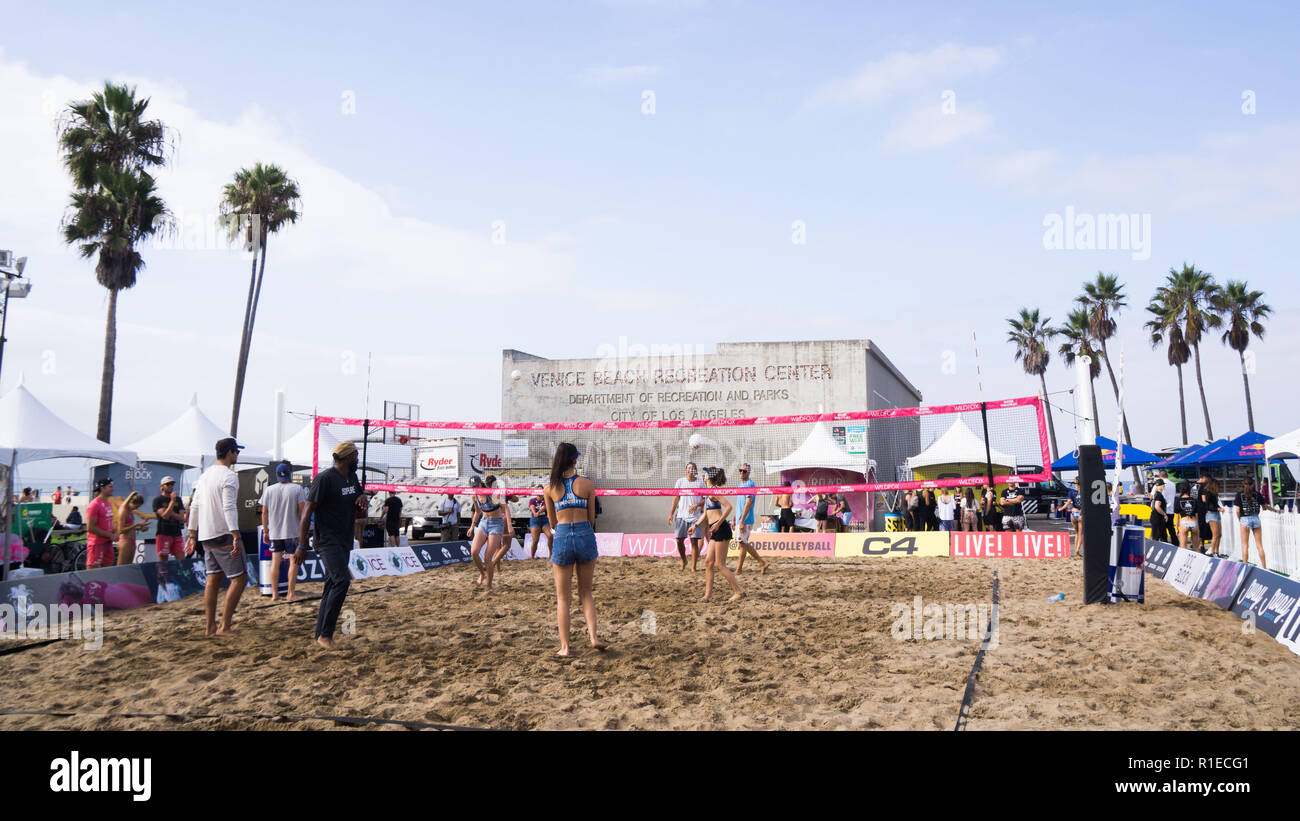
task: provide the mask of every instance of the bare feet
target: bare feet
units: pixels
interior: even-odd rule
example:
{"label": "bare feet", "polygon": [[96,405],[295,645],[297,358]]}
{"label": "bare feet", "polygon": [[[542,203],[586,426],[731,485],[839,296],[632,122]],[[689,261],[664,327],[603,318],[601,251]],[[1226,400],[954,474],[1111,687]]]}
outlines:
{"label": "bare feet", "polygon": [[220,637],[226,637],[235,635],[236,631],[232,627],[226,626],[217,630],[213,635]]}
{"label": "bare feet", "polygon": [[738,601],[744,598],[745,594],[742,592],[737,592],[730,597],[728,601],[729,603]]}
{"label": "bare feet", "polygon": [[560,657],[570,657],[570,649],[566,646],[557,651],[556,655]]}
{"label": "bare feet", "polygon": [[208,637],[212,637],[215,636],[217,631],[215,625],[209,625],[206,629],[205,635]]}
{"label": "bare feet", "polygon": [[763,562],[760,566],[760,575],[765,575],[768,571],[770,566],[770,562]]}
{"label": "bare feet", "polygon": [[603,652],[608,649],[608,645],[604,643],[597,640],[591,640],[591,646],[598,651]]}
{"label": "bare feet", "polygon": [[711,595],[712,594],[706,594],[706,595],[702,597],[701,601],[706,602],[710,601]]}
{"label": "bare feet", "polygon": [[286,595],[285,599],[286,603],[297,601],[300,597],[295,594]]}
{"label": "bare feet", "polygon": [[316,644],[322,648],[327,650],[331,650],[335,649],[335,644],[332,638],[321,636],[316,639]]}

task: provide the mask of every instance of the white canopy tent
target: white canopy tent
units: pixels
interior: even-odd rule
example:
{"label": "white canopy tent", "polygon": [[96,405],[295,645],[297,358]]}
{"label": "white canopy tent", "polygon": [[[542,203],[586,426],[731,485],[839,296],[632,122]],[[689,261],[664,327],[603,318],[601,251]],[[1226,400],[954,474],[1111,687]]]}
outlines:
{"label": "white canopy tent", "polygon": [[907,458],[907,467],[912,470],[917,468],[943,464],[960,464],[964,463],[985,464],[990,460],[994,464],[1012,466],[1016,464],[1014,457],[991,447],[987,450],[984,441],[978,436],[959,418],[949,429],[920,454]]}
{"label": "white canopy tent", "polygon": [[130,449],[136,451],[142,461],[179,465],[187,467],[203,467],[215,460],[215,442],[230,435],[204,415],[197,405],[197,395],[193,395],[185,411],[171,423],[149,436],[131,445]]}
{"label": "white canopy tent", "polygon": [[135,451],[102,442],[76,429],[57,416],[26,389],[20,376],[18,384],[0,400],[0,452],[7,460],[8,476],[4,526],[3,575],[7,577],[10,553],[8,534],[11,527],[14,469],[20,464],[58,458],[87,458],[134,465],[138,458]]}
{"label": "white canopy tent", "polygon": [[1265,444],[1265,455],[1268,460],[1292,458],[1300,458],[1300,428],[1283,435],[1269,440]]}
{"label": "white canopy tent", "polygon": [[824,423],[818,421],[802,444],[783,459],[764,461],[766,473],[778,473],[782,471],[810,468],[827,468],[854,471],[867,475],[869,465],[875,467],[864,455],[852,455],[837,443]]}

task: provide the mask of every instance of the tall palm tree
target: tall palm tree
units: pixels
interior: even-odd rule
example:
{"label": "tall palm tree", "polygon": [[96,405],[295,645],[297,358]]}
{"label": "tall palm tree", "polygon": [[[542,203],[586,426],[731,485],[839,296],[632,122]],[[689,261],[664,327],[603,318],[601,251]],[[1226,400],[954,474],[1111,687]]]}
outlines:
{"label": "tall palm tree", "polygon": [[[1070,311],[1064,324],[1055,329],[1055,334],[1064,338],[1065,342],[1059,347],[1058,351],[1067,366],[1073,366],[1079,357],[1086,356],[1090,358],[1089,371],[1090,382],[1095,382],[1100,373],[1101,367],[1099,352],[1092,346],[1091,325],[1088,312],[1082,309]],[[1094,428],[1100,432],[1100,421],[1095,390],[1092,390],[1092,399]]]}
{"label": "tall palm tree", "polygon": [[1016,346],[1015,359],[1021,362],[1025,373],[1039,376],[1042,396],[1045,405],[1051,444],[1051,456],[1053,463],[1059,457],[1053,418],[1047,396],[1045,372],[1050,361],[1050,352],[1047,345],[1057,333],[1049,324],[1051,318],[1041,318],[1039,309],[1020,308],[1019,317],[1006,320],[1009,326],[1008,341]]}
{"label": "tall palm tree", "polygon": [[[1116,317],[1126,305],[1123,287],[1116,276],[1098,272],[1095,282],[1084,282],[1083,287],[1084,293],[1074,301],[1088,313],[1091,336],[1098,342],[1117,404],[1119,403],[1119,391],[1106,344],[1107,340],[1115,335],[1117,328]],[[1132,442],[1127,415],[1122,415],[1122,433],[1124,444],[1132,446]],[[1135,465],[1132,469],[1134,482],[1140,483],[1141,478]]]}
{"label": "tall palm tree", "polygon": [[165,165],[169,134],[162,121],[146,119],[149,98],[137,99],[134,87],[106,83],[102,91],[95,92],[89,99],[70,103],[60,122],[58,136],[64,164],[75,184],[69,213],[65,218],[63,228],[65,243],[79,243],[83,258],[97,257],[96,280],[109,291],[97,435],[105,443],[110,439],[115,358],[117,292],[133,286],[144,263],[137,250],[140,241],[165,228],[169,215],[146,169]]}
{"label": "tall palm tree", "polygon": [[1208,439],[1214,439],[1204,388],[1199,352],[1199,343],[1206,330],[1221,327],[1222,321],[1213,305],[1221,288],[1210,274],[1185,263],[1180,271],[1171,267],[1165,284],[1158,288],[1156,294],[1175,315],[1181,328],[1184,341],[1191,348]]}
{"label": "tall palm tree", "polygon": [[300,216],[300,197],[298,185],[279,166],[256,163],[252,169],[244,168],[236,172],[233,182],[224,187],[220,211],[227,224],[231,241],[241,241],[246,249],[253,251],[249,290],[245,311],[232,405],[231,435],[236,436],[251,342],[265,269],[267,238],[287,224],[296,222]]}
{"label": "tall palm tree", "polygon": [[1271,307],[1261,301],[1264,295],[1261,291],[1249,291],[1246,282],[1229,280],[1224,288],[1213,296],[1212,302],[1213,308],[1222,314],[1227,323],[1227,328],[1222,336],[1222,341],[1238,353],[1241,360],[1248,416],[1249,429],[1254,432],[1253,407],[1244,355],[1249,343],[1251,334],[1262,340],[1265,330],[1262,321],[1271,314]]}
{"label": "tall palm tree", "polygon": [[1177,312],[1165,302],[1164,298],[1159,291],[1151,299],[1146,309],[1153,317],[1143,325],[1148,330],[1150,342],[1154,349],[1167,340],[1167,362],[1177,369],[1179,396],[1179,404],[1182,438],[1182,445],[1187,446],[1188,440],[1183,374],[1181,368],[1191,359],[1191,350],[1184,337]]}

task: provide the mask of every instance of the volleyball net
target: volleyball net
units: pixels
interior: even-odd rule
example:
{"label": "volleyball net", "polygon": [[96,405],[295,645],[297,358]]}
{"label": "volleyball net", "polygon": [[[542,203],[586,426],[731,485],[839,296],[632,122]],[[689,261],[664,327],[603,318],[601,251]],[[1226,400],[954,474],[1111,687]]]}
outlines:
{"label": "volleyball net", "polygon": [[[674,487],[692,462],[703,479],[707,468],[723,468],[728,485],[710,492],[720,495],[790,493],[792,485],[802,493],[855,493],[1045,481],[1051,477],[1044,406],[1037,396],[953,405],[761,417],[587,422],[472,422],[389,420],[318,416],[314,419],[313,475],[331,465],[331,450],[339,441],[352,440],[364,453],[366,489],[404,493],[533,495],[539,484],[546,484],[557,445],[567,441],[578,447],[580,473],[594,481],[598,496],[617,497],[694,495],[699,489]],[[738,488],[740,465],[748,463],[755,487]],[[498,477],[495,488],[477,487],[472,478]]]}

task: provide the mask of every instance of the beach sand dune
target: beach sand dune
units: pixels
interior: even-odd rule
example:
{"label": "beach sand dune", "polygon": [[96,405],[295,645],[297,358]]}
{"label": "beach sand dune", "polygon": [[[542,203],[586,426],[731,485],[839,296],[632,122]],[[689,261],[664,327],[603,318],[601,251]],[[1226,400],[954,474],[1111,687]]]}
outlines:
{"label": "beach sand dune", "polygon": [[[1078,604],[1080,562],[925,559],[782,561],[769,576],[744,573],[745,601],[727,605],[725,583],[710,603],[702,603],[703,574],[682,574],[674,560],[600,559],[597,578],[600,636],[613,646],[604,654],[588,648],[575,596],[572,659],[558,659],[551,567],[543,560],[509,563],[493,596],[475,590],[469,565],[354,583],[343,619],[356,625],[334,654],[320,651],[311,642],[317,601],[274,606],[249,592],[235,622],[240,635],[220,641],[202,636],[202,597],[110,615],[102,649],[90,650],[73,640],[0,656],[9,710],[48,710],[73,716],[0,716],[2,729],[292,729],[344,727],[336,722],[254,716],[350,716],[495,729],[953,729],[979,639],[897,640],[891,633],[895,604],[990,604],[993,569],[1001,570],[999,645],[985,658],[970,728],[1105,728],[1184,729],[1293,726],[1300,715],[1300,659],[1262,633],[1244,636],[1236,618],[1151,579],[1146,607],[1083,607]],[[169,713],[212,718],[122,717],[124,713]],[[1057,591],[1067,592],[1066,602],[1043,601]]]}

